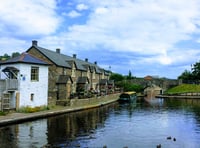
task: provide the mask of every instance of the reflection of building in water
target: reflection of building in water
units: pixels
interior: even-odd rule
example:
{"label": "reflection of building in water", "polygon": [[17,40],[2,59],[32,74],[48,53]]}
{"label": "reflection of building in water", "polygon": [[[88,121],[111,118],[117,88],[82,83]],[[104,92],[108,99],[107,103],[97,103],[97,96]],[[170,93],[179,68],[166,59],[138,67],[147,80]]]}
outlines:
{"label": "reflection of building in water", "polygon": [[16,139],[18,132],[18,128],[17,126],[13,126],[11,127],[6,127],[1,129],[0,134],[0,147],[9,147],[7,146],[12,147],[16,147],[17,141],[17,137]]}
{"label": "reflection of building in water", "polygon": [[[39,120],[35,122],[28,122],[25,124],[23,124],[15,125],[3,128],[0,133],[0,147],[24,148],[33,147],[41,147],[41,146],[46,144],[47,143],[47,139],[46,135],[47,131],[47,121],[45,120]],[[38,140],[39,139],[41,140]]]}
{"label": "reflection of building in water", "polygon": [[159,88],[161,87],[154,85],[156,84],[152,84],[152,85],[147,87],[147,88],[144,89],[144,95],[148,98],[146,99],[151,99],[155,98],[156,95],[162,94],[162,88]]}
{"label": "reflection of building in water", "polygon": [[90,134],[94,132],[94,130],[100,127],[103,127],[104,123],[107,118],[110,106],[103,106],[103,107],[90,110],[86,110],[81,112],[72,113],[60,116],[54,117],[49,118],[48,121],[48,142],[51,144],[53,144],[59,140],[65,142],[66,145],[67,141],[71,141],[75,140],[76,137],[81,135],[85,136],[89,136]]}

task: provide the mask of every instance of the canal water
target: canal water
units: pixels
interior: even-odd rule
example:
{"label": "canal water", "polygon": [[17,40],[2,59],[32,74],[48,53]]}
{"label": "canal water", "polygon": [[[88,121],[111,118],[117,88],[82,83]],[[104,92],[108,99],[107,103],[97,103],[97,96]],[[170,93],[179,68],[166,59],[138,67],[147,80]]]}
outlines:
{"label": "canal water", "polygon": [[58,116],[26,123],[8,126],[0,128],[0,148],[29,148],[50,147],[57,148],[74,148],[78,147],[85,148],[126,148],[124,147],[133,148],[155,148],[160,144],[162,148],[200,148],[200,100],[179,100],[169,99],[165,100],[161,99],[157,99],[149,102],[140,102],[133,104],[123,104],[115,103],[97,108]]}

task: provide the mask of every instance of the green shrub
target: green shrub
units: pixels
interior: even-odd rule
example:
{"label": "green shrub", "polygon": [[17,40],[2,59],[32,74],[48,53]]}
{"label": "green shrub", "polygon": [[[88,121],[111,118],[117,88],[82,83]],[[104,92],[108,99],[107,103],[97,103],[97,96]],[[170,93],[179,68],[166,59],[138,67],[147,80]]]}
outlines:
{"label": "green shrub", "polygon": [[26,107],[22,107],[17,111],[19,112],[28,113],[32,113],[46,110],[49,110],[49,107],[47,106],[39,106],[35,107],[25,106]]}
{"label": "green shrub", "polygon": [[7,114],[4,112],[0,111],[0,116],[5,116]]}

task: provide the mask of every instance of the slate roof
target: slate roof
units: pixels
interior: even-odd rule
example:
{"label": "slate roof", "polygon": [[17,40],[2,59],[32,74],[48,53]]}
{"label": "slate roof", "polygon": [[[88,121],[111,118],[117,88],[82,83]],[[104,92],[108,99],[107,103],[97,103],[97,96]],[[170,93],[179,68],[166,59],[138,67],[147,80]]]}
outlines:
{"label": "slate roof", "polygon": [[36,44],[34,44],[26,51],[28,52],[31,48],[35,48],[36,49],[46,57],[52,62],[58,66],[69,68],[72,68],[72,63],[74,62],[76,66],[77,69],[83,71],[87,71],[88,69],[88,65],[91,71],[94,70],[97,72],[95,73],[102,73],[102,71],[103,69],[96,65],[96,64],[88,62],[88,61],[81,60],[70,56],[65,55],[61,53],[56,53],[58,52],[54,51],[40,47]]}
{"label": "slate roof", "polygon": [[2,62],[0,62],[0,65],[10,64],[19,63],[26,63],[30,64],[45,65],[49,65],[49,64],[42,60],[28,53],[23,53],[17,57],[13,58],[10,59]]}
{"label": "slate roof", "polygon": [[106,85],[108,82],[108,80],[106,79],[101,79],[99,82],[100,85]]}
{"label": "slate roof", "polygon": [[89,80],[88,77],[78,77],[77,84],[86,84],[88,82],[89,84]]}
{"label": "slate roof", "polygon": [[60,75],[57,82],[55,83],[60,84],[66,84],[68,81],[69,79],[72,83],[73,82],[70,76],[66,75]]}
{"label": "slate roof", "polygon": [[113,85],[114,84],[114,80],[108,80],[108,83],[109,85]]}

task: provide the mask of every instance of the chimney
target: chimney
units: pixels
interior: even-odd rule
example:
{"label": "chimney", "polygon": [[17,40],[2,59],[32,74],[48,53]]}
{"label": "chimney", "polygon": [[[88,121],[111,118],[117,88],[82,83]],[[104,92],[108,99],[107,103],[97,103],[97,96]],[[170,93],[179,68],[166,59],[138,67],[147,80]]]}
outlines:
{"label": "chimney", "polygon": [[94,64],[97,65],[97,61],[95,61]]}
{"label": "chimney", "polygon": [[76,58],[76,54],[73,54],[73,58]]}
{"label": "chimney", "polygon": [[88,58],[85,58],[85,62],[88,62]]}
{"label": "chimney", "polygon": [[58,47],[56,50],[57,51],[55,52],[60,54],[60,49]]}
{"label": "chimney", "polygon": [[35,40],[32,41],[32,46],[37,46],[37,43],[39,43]]}

